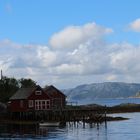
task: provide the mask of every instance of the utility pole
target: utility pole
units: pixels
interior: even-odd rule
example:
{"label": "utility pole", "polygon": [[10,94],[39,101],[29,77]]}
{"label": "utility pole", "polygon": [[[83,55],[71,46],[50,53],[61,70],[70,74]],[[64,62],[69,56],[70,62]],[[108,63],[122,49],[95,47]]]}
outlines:
{"label": "utility pole", "polygon": [[3,79],[2,70],[1,71],[1,81]]}

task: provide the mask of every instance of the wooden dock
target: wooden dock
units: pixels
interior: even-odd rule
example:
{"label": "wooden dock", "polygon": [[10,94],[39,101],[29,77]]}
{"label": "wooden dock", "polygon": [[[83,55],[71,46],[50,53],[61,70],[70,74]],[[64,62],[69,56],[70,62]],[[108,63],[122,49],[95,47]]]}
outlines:
{"label": "wooden dock", "polygon": [[36,111],[16,112],[9,112],[8,118],[14,120],[35,121],[42,121],[58,122],[56,121],[63,122],[80,122],[78,121],[87,122],[91,122],[95,123],[106,122],[106,112],[105,108],[82,108],[84,109],[79,108],[76,108],[72,109],[63,109],[45,110],[40,111],[34,110]]}

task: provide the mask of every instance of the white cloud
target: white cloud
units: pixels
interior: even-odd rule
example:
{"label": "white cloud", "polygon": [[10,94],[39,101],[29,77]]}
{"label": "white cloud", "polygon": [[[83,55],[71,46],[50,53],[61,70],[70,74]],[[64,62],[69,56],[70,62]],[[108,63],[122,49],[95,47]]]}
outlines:
{"label": "white cloud", "polygon": [[97,41],[104,35],[112,32],[112,29],[108,28],[105,28],[98,25],[94,23],[90,23],[86,24],[82,26],[70,26],[59,32],[54,34],[51,38],[50,41],[50,45],[55,49],[61,49],[65,50],[63,49],[70,50],[76,48],[81,44],[90,42],[91,41]]}
{"label": "white cloud", "polygon": [[0,68],[5,71],[8,69],[10,69],[8,68],[12,65],[13,61],[11,57],[9,56],[10,57],[4,56],[0,56]]}
{"label": "white cloud", "polygon": [[51,51],[47,46],[42,47],[42,46],[38,48],[37,53],[38,54],[37,57],[39,58],[40,62],[42,65],[43,66],[47,68],[48,67],[52,65],[54,65],[57,60],[55,52]]}
{"label": "white cloud", "polygon": [[105,28],[94,23],[90,23],[82,26],[72,26],[68,27],[52,36],[50,40],[50,45],[46,46],[40,45],[27,44],[23,45],[7,40],[0,41],[0,66],[8,76],[14,76],[19,78],[24,77],[28,77],[32,78],[42,84],[52,84],[57,85],[64,88],[84,83],[94,82],[113,81],[140,82],[139,78],[140,72],[140,66],[139,62],[140,58],[140,46],[127,43],[112,43],[112,44],[105,42],[104,36],[113,31],[109,28]]}
{"label": "white cloud", "polygon": [[138,32],[140,32],[140,18],[137,19],[129,24],[128,28],[133,31]]}

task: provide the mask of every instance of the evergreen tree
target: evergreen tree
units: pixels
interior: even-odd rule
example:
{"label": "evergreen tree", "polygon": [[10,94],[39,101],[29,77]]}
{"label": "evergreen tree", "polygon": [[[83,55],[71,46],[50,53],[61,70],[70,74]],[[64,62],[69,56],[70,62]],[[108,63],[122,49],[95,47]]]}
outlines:
{"label": "evergreen tree", "polygon": [[18,89],[22,87],[25,88],[32,87],[36,85],[36,82],[31,79],[26,79],[22,78],[18,80],[14,78],[2,77],[2,79],[0,81],[0,102],[6,103],[7,101],[8,103],[9,98],[16,93]]}
{"label": "evergreen tree", "polygon": [[3,102],[7,102],[12,95],[19,89],[19,85],[18,80],[17,80],[14,78],[3,77],[0,81],[0,101]]}
{"label": "evergreen tree", "polygon": [[20,87],[25,88],[32,87],[36,86],[36,82],[29,78],[30,79],[26,79],[22,78],[19,80]]}

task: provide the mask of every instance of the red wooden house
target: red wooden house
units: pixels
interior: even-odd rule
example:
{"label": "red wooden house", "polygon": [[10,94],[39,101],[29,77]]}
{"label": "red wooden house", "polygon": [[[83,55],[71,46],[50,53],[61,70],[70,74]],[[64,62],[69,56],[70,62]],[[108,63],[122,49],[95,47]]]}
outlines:
{"label": "red wooden house", "polygon": [[59,90],[53,86],[51,86],[53,85],[49,86],[44,89],[45,93],[49,96],[50,100],[51,106],[53,109],[63,108],[65,106],[66,102],[66,96]]}
{"label": "red wooden house", "polygon": [[45,89],[43,89],[39,86],[34,86],[36,87],[28,88],[22,88],[20,89],[10,98],[10,102],[9,107],[10,111],[15,112],[22,112],[38,110],[51,110],[55,107],[54,106],[57,108],[64,108],[65,104],[65,102],[66,96],[60,91],[53,86],[49,86]]}

